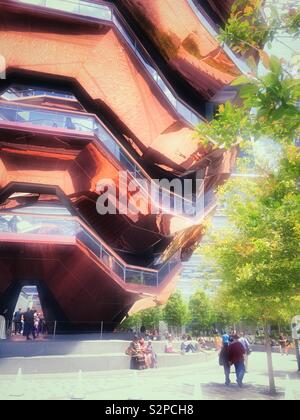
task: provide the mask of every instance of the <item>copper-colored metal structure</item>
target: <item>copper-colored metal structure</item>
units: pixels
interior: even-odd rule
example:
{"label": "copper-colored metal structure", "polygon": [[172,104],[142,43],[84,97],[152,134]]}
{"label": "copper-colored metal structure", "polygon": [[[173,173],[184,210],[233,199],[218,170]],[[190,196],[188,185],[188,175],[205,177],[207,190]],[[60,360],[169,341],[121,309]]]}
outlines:
{"label": "copper-colored metal structure", "polygon": [[[0,310],[8,309],[11,315],[21,286],[25,284],[38,284],[47,321],[69,322],[78,330],[82,322],[92,325],[104,321],[108,330],[131,312],[165,302],[175,288],[182,261],[188,259],[202,238],[204,218],[215,208],[214,189],[229,177],[235,162],[237,150],[227,151],[202,143],[194,139],[194,124],[206,122],[205,103],[226,86],[239,74],[239,69],[203,26],[187,0],[178,0],[182,18],[176,21],[169,1],[137,2],[133,0],[114,2],[75,2],[47,0],[33,4],[29,1],[0,1],[0,51],[6,62],[6,78],[0,82],[0,271]],[[158,214],[152,214],[151,206],[157,202],[142,185],[151,185],[151,179],[164,177],[170,180],[177,178],[203,179],[204,213],[192,217],[187,213],[179,214],[175,208],[165,209],[162,205]],[[167,58],[169,68],[160,69],[160,60],[143,46],[144,38],[133,31],[124,11],[127,7],[151,22],[163,33],[173,33],[176,40],[176,55]],[[137,191],[129,192],[121,187],[117,188],[118,199],[134,200],[135,213],[99,215],[95,204],[103,192],[98,189],[99,181],[109,179],[119,187],[121,171],[128,173],[128,181],[137,180]],[[175,68],[183,84],[187,82],[200,101],[198,107],[181,98],[169,77]],[[186,50],[195,44],[200,51],[201,58]],[[166,54],[155,38],[156,47]]]}

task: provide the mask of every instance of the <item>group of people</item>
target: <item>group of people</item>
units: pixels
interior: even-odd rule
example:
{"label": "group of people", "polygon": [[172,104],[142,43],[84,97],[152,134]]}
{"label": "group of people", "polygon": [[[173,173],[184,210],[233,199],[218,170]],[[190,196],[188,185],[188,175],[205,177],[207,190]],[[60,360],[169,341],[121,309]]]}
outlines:
{"label": "group of people", "polygon": [[165,353],[182,353],[180,354],[192,353],[201,352],[199,351],[207,350],[208,348],[206,341],[204,337],[200,337],[196,340],[192,340],[194,339],[189,335],[183,335],[182,337],[182,341],[180,347],[180,351],[175,350],[173,344],[173,338],[171,334],[167,334],[166,338]]}
{"label": "group of people", "polygon": [[14,335],[23,335],[28,340],[35,339],[43,332],[44,326],[44,320],[42,315],[38,313],[35,309],[28,308],[26,312],[22,312],[20,308],[14,315],[13,319],[14,325]]}
{"label": "group of people", "polygon": [[151,340],[147,342],[142,338],[137,337],[139,336],[134,336],[134,337],[127,350],[126,349],[126,354],[131,357],[130,368],[136,370],[140,370],[157,367],[157,356],[153,348]]}
{"label": "group of people", "polygon": [[250,345],[244,333],[237,334],[235,331],[230,334],[225,333],[222,337],[222,347],[219,354],[219,364],[224,367],[225,381],[225,385],[229,386],[231,382],[230,378],[231,368],[232,364],[235,367],[236,379],[238,386],[241,387],[243,386],[243,382],[244,376],[247,371],[248,365],[248,357],[251,353]]}

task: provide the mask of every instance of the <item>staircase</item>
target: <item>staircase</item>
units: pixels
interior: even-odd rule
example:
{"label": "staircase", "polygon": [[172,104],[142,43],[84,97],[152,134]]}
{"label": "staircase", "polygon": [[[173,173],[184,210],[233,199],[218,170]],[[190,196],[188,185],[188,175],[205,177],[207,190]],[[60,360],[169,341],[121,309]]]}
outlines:
{"label": "staircase", "polygon": [[123,236],[126,231],[130,226],[130,224],[124,215],[110,215],[112,214],[102,215],[98,214],[96,208],[96,203],[90,199],[86,199],[79,202],[76,207],[82,217],[101,238],[110,245],[116,243],[119,238]]}

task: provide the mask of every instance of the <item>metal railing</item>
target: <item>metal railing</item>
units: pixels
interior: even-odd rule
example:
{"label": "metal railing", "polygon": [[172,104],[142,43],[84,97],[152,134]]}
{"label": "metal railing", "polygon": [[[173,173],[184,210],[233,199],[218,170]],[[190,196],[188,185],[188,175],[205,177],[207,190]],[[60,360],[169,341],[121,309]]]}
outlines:
{"label": "metal railing", "polygon": [[166,99],[177,114],[189,124],[193,126],[202,122],[205,122],[205,118],[193,110],[190,106],[177,96],[173,89],[162,73],[158,70],[152,59],[131,30],[129,26],[119,13],[117,9],[114,5],[109,4],[99,1],[96,4],[90,1],[76,0],[14,0],[10,3],[19,3],[42,7],[70,14],[79,15],[94,21],[100,20],[114,25],[114,26],[133,52],[148,74],[158,87]]}
{"label": "metal railing", "polygon": [[[4,101],[0,101],[0,126],[5,124],[6,121],[24,125],[50,128],[54,130],[66,130],[84,134],[93,134],[96,139],[119,163],[139,185],[141,194],[142,192],[148,198],[149,194],[140,181],[145,180],[149,186],[152,181],[150,177],[134,159],[125,148],[96,115],[74,111],[53,110],[52,108],[41,107]],[[215,207],[214,197],[208,191],[201,200],[196,197],[189,199],[159,187],[156,194],[151,195],[151,199],[158,207],[163,209],[164,197],[168,199],[171,195],[170,205],[166,210],[166,212],[177,217],[187,218],[197,223],[201,222]],[[179,202],[183,211],[179,214],[176,210]]]}
{"label": "metal railing", "polygon": [[55,241],[57,237],[62,237],[62,239],[74,239],[85,246],[89,251],[118,277],[122,282],[126,283],[156,287],[172,272],[174,268],[179,266],[180,262],[178,253],[170,258],[164,265],[160,266],[157,270],[143,267],[129,265],[116,254],[102,239],[98,237],[90,230],[88,226],[77,217],[69,216],[45,215],[15,213],[8,213],[0,212],[0,241],[1,235],[5,234],[5,240],[7,240],[7,234],[22,236],[28,235],[32,239],[35,235],[37,239],[47,237],[48,242],[51,242],[51,237]]}

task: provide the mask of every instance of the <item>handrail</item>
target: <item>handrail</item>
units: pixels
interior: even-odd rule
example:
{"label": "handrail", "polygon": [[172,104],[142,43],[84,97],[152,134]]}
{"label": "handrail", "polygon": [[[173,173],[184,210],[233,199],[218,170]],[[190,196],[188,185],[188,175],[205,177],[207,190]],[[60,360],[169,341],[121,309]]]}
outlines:
{"label": "handrail", "polygon": [[[79,218],[75,216],[44,215],[28,214],[17,212],[9,213],[0,211],[0,238],[2,233],[22,234],[30,234],[32,235],[40,233],[33,233],[34,228],[40,228],[41,223],[44,223],[44,227],[49,227],[52,221],[56,221],[53,227],[62,229],[60,234],[56,230],[54,234],[56,236],[60,235],[76,237],[76,240],[86,246],[92,254],[109,268],[125,283],[131,283],[157,287],[171,272],[181,262],[178,258],[178,254],[173,255],[166,263],[157,270],[148,268],[144,268],[128,264],[109,247],[101,238],[96,236],[88,226]],[[18,226],[19,221],[30,223],[31,221],[31,226],[27,226],[27,232],[24,225],[23,233]],[[8,230],[2,230],[4,222]],[[58,220],[62,225],[57,224]],[[5,217],[10,218],[8,221]]]}
{"label": "handrail", "polygon": [[190,125],[193,126],[207,120],[194,110],[183,100],[179,97],[163,74],[157,67],[153,60],[121,15],[115,5],[104,2],[100,0],[95,3],[90,0],[34,0],[12,0],[10,3],[18,4],[19,3],[61,11],[67,14],[83,16],[93,21],[101,21],[108,22],[114,26],[138,59],[152,80],[160,90],[175,112]]}
{"label": "handrail", "polygon": [[[94,136],[108,151],[113,158],[123,165],[132,177],[137,181],[142,192],[148,197],[149,192],[144,189],[142,183],[138,183],[139,179],[144,179],[151,183],[151,178],[143,168],[139,165],[122,144],[103,123],[97,115],[76,111],[53,110],[53,108],[47,107],[41,107],[23,103],[2,101],[0,99],[0,111],[13,110],[17,115],[7,115],[6,118],[10,118],[9,121],[25,123],[18,118],[17,112],[30,111],[36,111],[47,116],[47,121],[53,121],[51,128],[59,128],[52,125],[58,123],[56,118],[58,115],[61,120],[59,123],[69,130],[78,131],[83,134],[82,130],[76,130],[76,125],[81,125],[84,121],[87,125],[83,126],[91,132]],[[172,192],[172,198],[181,200],[183,207],[183,214],[176,213],[174,204],[174,209],[168,208],[168,214],[185,219],[192,220],[199,223],[201,221],[195,216],[190,216],[191,210],[197,210],[192,201],[184,197],[181,197]],[[160,188],[159,193],[161,198],[163,194],[170,194],[170,192]],[[65,121],[68,117],[69,129],[66,125]],[[203,210],[202,219],[205,217],[205,207]],[[78,118],[82,123],[76,122],[75,118]],[[163,209],[162,203],[158,206]],[[155,201],[155,196],[150,199]],[[27,117],[31,122],[29,114]],[[1,119],[0,124],[1,127]]]}

